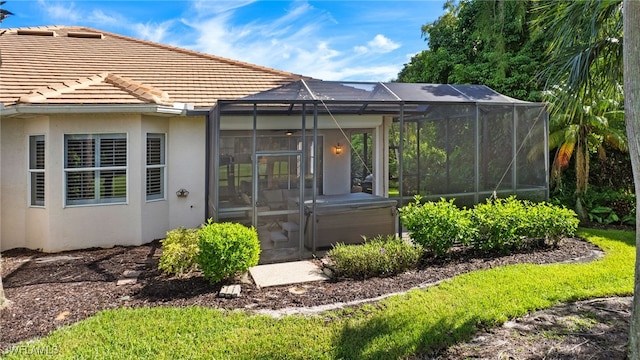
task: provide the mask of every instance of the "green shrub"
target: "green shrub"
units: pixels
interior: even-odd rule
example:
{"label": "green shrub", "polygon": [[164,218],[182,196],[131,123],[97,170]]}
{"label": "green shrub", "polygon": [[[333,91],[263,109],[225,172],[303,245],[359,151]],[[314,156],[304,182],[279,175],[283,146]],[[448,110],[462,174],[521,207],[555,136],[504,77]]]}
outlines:
{"label": "green shrub", "polygon": [[579,220],[576,213],[572,210],[567,208],[550,204],[545,202],[530,204],[526,216],[526,221],[527,227],[523,229],[528,238],[533,241],[538,240],[550,242],[552,245],[556,246],[563,236],[574,236],[579,224]]}
{"label": "green shrub", "polygon": [[158,268],[166,274],[177,275],[190,272],[197,268],[196,257],[198,250],[198,242],[199,238],[197,229],[186,229],[181,227],[168,231],[165,239],[161,241],[162,247],[162,253],[159,261]]}
{"label": "green shrub", "polygon": [[579,221],[574,211],[544,202],[540,203],[533,203],[529,201],[516,199],[514,195],[506,199],[499,199],[489,200],[485,203],[476,205],[472,211],[472,221],[478,231],[477,236],[472,245],[481,250],[489,250],[508,251],[516,249],[529,247],[549,240],[555,246],[563,236],[573,236],[577,228]]}
{"label": "green shrub", "polygon": [[336,244],[327,254],[335,263],[336,276],[355,278],[383,277],[398,274],[416,266],[423,253],[423,248],[419,245],[415,245],[391,235],[386,236],[381,236],[371,239],[365,239],[364,243],[359,245],[347,245],[340,243]]}
{"label": "green shrub", "polygon": [[467,244],[474,236],[476,232],[472,225],[469,209],[460,209],[453,204],[454,200],[448,200],[442,199],[438,202],[428,202],[421,204],[421,196],[414,196],[415,202],[407,205],[400,209],[400,216],[403,225],[407,228],[410,237],[414,242],[423,246],[425,250],[433,252],[437,255],[441,255],[445,253],[456,243]]}
{"label": "green shrub", "polygon": [[585,194],[584,199],[588,215],[590,221],[608,225],[609,224],[635,225],[635,221],[636,207],[635,208],[636,199],[635,194],[631,191],[622,189],[617,190],[606,188],[601,189],[590,187]]}
{"label": "green shrub", "polygon": [[524,229],[529,226],[522,222],[527,220],[527,207],[525,202],[516,200],[514,196],[507,199],[488,199],[486,203],[476,204],[472,211],[472,220],[474,225],[478,230],[477,237],[472,244],[475,248],[482,250],[489,250],[510,251],[508,250],[522,247],[526,236]]}
{"label": "green shrub", "polygon": [[249,268],[258,264],[260,252],[260,245],[256,231],[254,227],[249,228],[241,224],[235,223],[214,223],[210,219],[207,224],[199,232],[199,246],[200,250],[196,259],[205,277],[212,282],[216,282],[230,278],[240,273],[246,272]]}
{"label": "green shrub", "polygon": [[400,209],[400,217],[414,242],[423,246],[425,250],[441,255],[445,253],[455,244],[470,245],[477,249],[485,251],[509,251],[549,242],[555,246],[562,237],[575,235],[579,221],[574,211],[544,202],[536,203],[525,200],[519,200],[514,196],[504,199],[487,200],[486,203],[476,204],[472,210],[458,209],[451,200],[442,199],[438,202],[420,203],[421,197],[415,196],[415,201]]}

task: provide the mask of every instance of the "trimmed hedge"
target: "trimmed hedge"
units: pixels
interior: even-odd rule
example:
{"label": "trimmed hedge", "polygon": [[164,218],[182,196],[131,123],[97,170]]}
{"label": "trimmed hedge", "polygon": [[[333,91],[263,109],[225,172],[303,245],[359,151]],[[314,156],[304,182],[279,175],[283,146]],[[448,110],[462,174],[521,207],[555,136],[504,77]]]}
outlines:
{"label": "trimmed hedge", "polygon": [[204,277],[213,283],[228,279],[240,273],[246,272],[249,268],[258,264],[260,253],[260,244],[255,228],[236,223],[215,223],[210,220],[199,232],[199,246],[200,250],[196,258],[198,264],[203,273]]}
{"label": "trimmed hedge", "polygon": [[346,245],[342,243],[336,244],[327,254],[334,262],[335,275],[339,277],[343,277],[363,279],[373,277],[379,277],[390,276],[401,273],[411,268],[415,267],[422,256],[423,250],[422,246],[409,243],[392,235],[381,236],[371,239],[365,239],[364,243],[359,245]]}
{"label": "trimmed hedge", "polygon": [[488,200],[483,204],[477,204],[472,211],[472,221],[478,230],[478,236],[471,245],[482,250],[493,250],[506,251],[528,247],[549,242],[555,246],[563,236],[573,236],[578,226],[579,221],[574,211],[568,209],[543,202],[535,203],[525,200],[518,200],[513,196],[506,199],[498,199]]}
{"label": "trimmed hedge", "polygon": [[424,246],[425,250],[441,255],[445,253],[455,244],[470,245],[480,250],[491,251],[507,251],[548,243],[555,246],[562,237],[575,235],[579,221],[574,211],[544,202],[538,203],[516,199],[514,195],[505,199],[490,199],[485,203],[476,205],[470,210],[457,208],[452,201],[442,199],[438,202],[428,202],[421,204],[421,198],[416,196],[415,201],[400,209],[400,216],[412,240]]}
{"label": "trimmed hedge", "polygon": [[443,255],[455,244],[465,244],[475,237],[476,230],[473,226],[469,210],[464,209],[460,209],[454,205],[454,199],[448,201],[442,198],[437,202],[427,202],[421,205],[421,197],[417,194],[414,198],[415,203],[410,203],[399,210],[402,223],[407,229],[412,240],[416,243],[421,245],[428,251],[435,253],[435,255]]}

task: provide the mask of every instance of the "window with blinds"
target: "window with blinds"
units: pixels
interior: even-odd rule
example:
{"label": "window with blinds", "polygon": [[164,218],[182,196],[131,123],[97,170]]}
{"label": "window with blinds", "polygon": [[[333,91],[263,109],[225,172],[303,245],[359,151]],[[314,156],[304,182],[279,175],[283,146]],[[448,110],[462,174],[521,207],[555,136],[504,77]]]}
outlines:
{"label": "window with blinds", "polygon": [[45,140],[44,135],[29,136],[29,190],[29,202],[31,206],[43,207],[45,204]]}
{"label": "window with blinds", "polygon": [[146,147],[146,197],[147,201],[165,199],[165,170],[166,166],[165,155],[165,134],[147,134]]}
{"label": "window with blinds", "polygon": [[127,191],[127,141],[126,134],[85,134],[83,135],[65,135],[65,175],[66,205],[79,205],[113,203],[126,203]]}

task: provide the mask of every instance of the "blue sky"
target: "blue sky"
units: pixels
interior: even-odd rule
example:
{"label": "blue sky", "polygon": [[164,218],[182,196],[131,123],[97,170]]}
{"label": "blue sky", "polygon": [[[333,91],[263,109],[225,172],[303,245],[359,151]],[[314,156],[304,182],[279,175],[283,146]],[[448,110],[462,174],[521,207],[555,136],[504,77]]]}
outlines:
{"label": "blue sky", "polygon": [[340,1],[336,0],[316,1],[265,1],[239,0],[227,1],[205,0],[177,1],[157,0],[120,1],[64,0],[8,0],[4,8],[14,13],[1,24],[3,28],[49,25],[78,25],[173,45],[327,80],[376,81],[387,81],[395,78],[402,67],[416,53],[426,48],[426,43],[421,35],[421,25],[435,21],[443,12],[444,0],[384,1]]}

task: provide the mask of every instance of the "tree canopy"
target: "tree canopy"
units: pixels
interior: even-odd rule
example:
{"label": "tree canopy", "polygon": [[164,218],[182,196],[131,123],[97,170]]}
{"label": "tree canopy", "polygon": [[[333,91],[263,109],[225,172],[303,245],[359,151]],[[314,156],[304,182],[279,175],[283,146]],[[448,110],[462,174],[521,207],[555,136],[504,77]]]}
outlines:
{"label": "tree canopy", "polygon": [[533,30],[528,26],[532,15],[532,1],[485,1],[463,0],[456,3],[450,0],[444,5],[445,13],[432,23],[423,25],[422,34],[429,48],[417,54],[403,68],[398,76],[398,81],[409,82],[471,84],[484,84],[503,94],[523,100],[542,101],[542,86],[535,80],[545,60],[546,39],[541,32]]}

